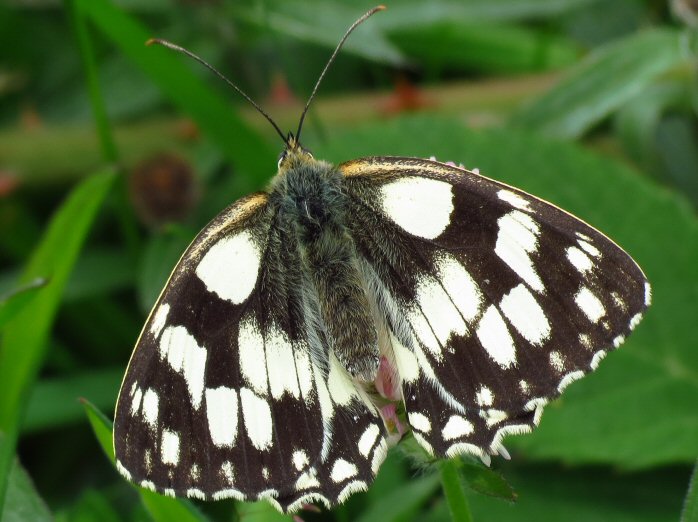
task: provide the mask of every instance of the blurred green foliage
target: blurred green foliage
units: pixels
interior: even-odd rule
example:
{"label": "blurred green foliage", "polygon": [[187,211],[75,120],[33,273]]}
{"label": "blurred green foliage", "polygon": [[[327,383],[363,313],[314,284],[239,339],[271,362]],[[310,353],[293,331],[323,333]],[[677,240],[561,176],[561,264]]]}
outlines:
{"label": "blurred green foliage", "polygon": [[[110,463],[110,419],[121,377],[145,316],[184,247],[206,222],[236,198],[263,186],[274,173],[280,141],[265,121],[206,71],[176,55],[142,45],[152,35],[176,41],[211,61],[269,110],[284,130],[293,128],[305,99],[336,42],[349,24],[373,4],[366,1],[256,0],[7,0],[0,5],[0,313],[0,499],[1,521],[287,520],[265,504],[182,502],[135,489],[120,478]],[[698,310],[698,8],[688,0],[394,0],[350,39],[328,75],[309,117],[304,142],[318,157],[337,162],[371,154],[407,155],[457,161],[552,201],[608,233],[636,258],[653,284],[654,304],[636,333],[592,375],[568,388],[562,398],[549,406],[536,432],[507,439],[513,461],[494,460],[491,472],[466,459],[456,462],[457,488],[475,520],[549,520],[660,521],[697,519],[698,489],[688,483],[698,452],[698,331],[693,327]],[[438,466],[415,466],[409,438],[392,451],[371,489],[330,512],[301,514],[305,521],[447,521],[455,505],[440,486]],[[183,171],[138,168],[161,154],[179,159]]]}

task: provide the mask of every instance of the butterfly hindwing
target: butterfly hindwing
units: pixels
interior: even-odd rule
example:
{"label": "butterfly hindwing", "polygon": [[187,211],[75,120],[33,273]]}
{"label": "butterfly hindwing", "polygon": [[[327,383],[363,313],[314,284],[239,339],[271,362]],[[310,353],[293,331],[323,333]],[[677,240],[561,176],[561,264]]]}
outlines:
{"label": "butterfly hindwing", "polygon": [[638,321],[649,302],[649,285],[636,263],[614,243],[587,224],[552,205],[516,189],[459,168],[429,160],[378,157],[356,160],[340,165],[350,202],[351,229],[369,286],[391,332],[387,344],[401,378],[408,419],[423,447],[438,455],[497,453],[504,434],[528,431],[538,422],[544,404],[559,394],[566,385],[594,369],[606,352],[619,346]]}
{"label": "butterfly hindwing", "polygon": [[383,423],[329,352],[321,332],[308,321],[309,306],[293,236],[284,234],[262,193],[240,200],[211,222],[186,250],[152,312],[139,339],[121,388],[115,417],[114,440],[118,469],[131,481],[164,494],[210,499],[233,497],[243,500],[268,499],[281,510],[294,510],[306,502],[319,501],[331,506],[354,491],[367,488],[386,452]]}

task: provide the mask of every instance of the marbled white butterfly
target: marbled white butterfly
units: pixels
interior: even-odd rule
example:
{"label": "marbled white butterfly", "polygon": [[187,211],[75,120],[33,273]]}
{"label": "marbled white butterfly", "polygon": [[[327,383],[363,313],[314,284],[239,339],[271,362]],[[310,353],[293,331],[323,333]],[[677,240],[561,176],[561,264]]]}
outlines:
{"label": "marbled white butterfly", "polygon": [[[400,401],[417,442],[433,456],[507,454],[501,442],[507,434],[528,432],[538,424],[544,406],[574,380],[595,368],[608,351],[618,347],[639,321],[650,300],[650,288],[640,268],[623,250],[594,228],[547,202],[471,171],[432,160],[375,156],[335,165],[314,159],[299,141],[304,112],[295,135],[284,136],[273,121],[286,146],[268,191],[252,194],[232,204],[203,229],[183,255],[146,322],[125,375],[116,409],[114,439],[118,470],[129,480],[160,493],[206,499],[266,499],[282,511],[293,511],[312,501],[331,506],[368,487],[387,453],[387,431],[379,410],[378,379],[396,382]],[[360,19],[345,33],[332,58],[355,26],[380,8],[376,8]]]}

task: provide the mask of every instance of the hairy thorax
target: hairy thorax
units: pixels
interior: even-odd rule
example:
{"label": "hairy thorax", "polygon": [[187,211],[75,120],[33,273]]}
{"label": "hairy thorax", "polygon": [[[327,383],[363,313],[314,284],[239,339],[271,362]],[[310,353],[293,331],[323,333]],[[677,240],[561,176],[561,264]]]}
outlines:
{"label": "hairy thorax", "polygon": [[322,335],[338,360],[353,377],[365,381],[372,381],[376,376],[379,360],[377,335],[363,280],[360,273],[355,245],[346,227],[345,196],[342,191],[342,175],[333,165],[315,160],[307,156],[289,161],[272,183],[270,201],[277,206],[277,222],[283,223],[287,234],[292,234],[299,251],[303,279],[311,283],[315,297],[311,305],[324,328]]}

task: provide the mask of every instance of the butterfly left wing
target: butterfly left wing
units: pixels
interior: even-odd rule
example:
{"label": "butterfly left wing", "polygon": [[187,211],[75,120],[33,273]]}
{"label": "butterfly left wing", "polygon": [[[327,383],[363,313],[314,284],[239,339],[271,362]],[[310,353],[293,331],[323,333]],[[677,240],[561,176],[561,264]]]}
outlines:
{"label": "butterfly left wing", "polygon": [[162,494],[210,499],[233,497],[242,500],[266,499],[282,511],[294,511],[307,502],[337,503],[356,490],[366,489],[387,451],[383,425],[375,408],[364,399],[334,357],[330,357],[321,331],[310,321],[295,239],[281,227],[266,194],[257,194],[238,201],[211,222],[184,253],[145,325],[124,378],[115,414],[114,441],[118,470],[131,481]]}
{"label": "butterfly left wing", "polygon": [[378,157],[356,160],[340,165],[349,201],[350,226],[368,286],[387,327],[383,347],[399,373],[408,418],[416,438],[427,450],[440,456],[468,453],[482,456],[505,451],[500,443],[505,434],[530,431],[538,422],[544,405],[572,382],[595,368],[606,353],[618,347],[637,324],[650,299],[650,288],[641,270],[629,256],[600,232],[551,204],[513,188],[462,169],[429,160]]}

